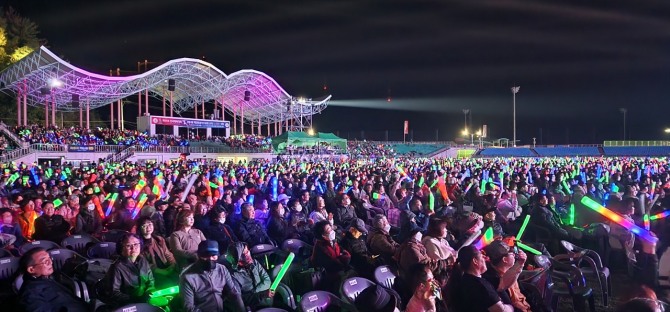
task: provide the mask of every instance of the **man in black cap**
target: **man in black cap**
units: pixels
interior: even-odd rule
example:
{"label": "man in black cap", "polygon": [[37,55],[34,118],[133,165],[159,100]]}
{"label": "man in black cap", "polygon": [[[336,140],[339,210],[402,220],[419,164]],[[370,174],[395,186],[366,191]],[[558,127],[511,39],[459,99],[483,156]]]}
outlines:
{"label": "man in black cap", "polygon": [[167,233],[166,229],[166,225],[164,217],[164,213],[168,206],[168,202],[161,200],[157,200],[154,206],[156,211],[149,215],[154,224],[154,232],[162,237],[166,237]]}
{"label": "man in black cap", "polygon": [[531,311],[531,307],[526,301],[526,297],[522,294],[517,281],[518,277],[522,270],[527,257],[523,251],[516,249],[512,249],[500,240],[496,240],[484,248],[484,252],[488,258],[488,269],[482,274],[482,278],[486,279],[497,291],[503,304],[508,304],[513,306],[515,311],[519,311],[526,312]]}
{"label": "man in black cap", "polygon": [[351,255],[351,261],[350,263],[361,276],[367,277],[371,277],[375,267],[373,264],[374,261],[371,256],[367,248],[366,242],[366,238],[368,231],[365,224],[362,219],[357,218],[353,220],[341,242],[341,247],[348,251]]}
{"label": "man in black cap", "polygon": [[224,311],[224,298],[226,301],[226,306],[231,308],[234,311],[245,311],[244,306],[240,292],[227,269],[222,265],[217,263],[219,252],[218,243],[213,240],[205,240],[200,243],[197,250],[198,260],[184,271],[180,279],[180,291],[182,295],[184,310],[188,312],[199,312],[203,311],[212,312],[217,312]]}

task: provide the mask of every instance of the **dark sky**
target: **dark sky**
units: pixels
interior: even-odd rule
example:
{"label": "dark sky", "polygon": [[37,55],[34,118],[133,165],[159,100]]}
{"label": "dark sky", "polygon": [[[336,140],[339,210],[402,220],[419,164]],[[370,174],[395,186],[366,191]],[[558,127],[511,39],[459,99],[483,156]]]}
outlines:
{"label": "dark sky", "polygon": [[664,139],[663,129],[669,127],[670,43],[670,4],[667,0],[547,1],[484,0],[442,1],[354,0],[350,1],[156,0],[104,1],[2,0],[39,25],[50,49],[79,67],[103,74],[116,67],[130,71],[136,70],[137,61],[147,59],[158,64],[179,57],[205,58],[226,73],[244,69],[256,69],[269,74],[292,95],[322,96],[324,83],[333,97],[332,105],[313,120],[318,131],[339,131],[341,136],[358,137],[363,129],[367,138],[383,138],[383,130],[389,130],[389,139],[401,139],[402,120],[408,119],[416,139],[454,139],[464,127],[462,109],[471,108],[473,128],[487,123],[490,136],[512,138],[512,85],[521,85],[517,98],[517,135],[522,144],[529,144],[534,136],[543,144],[595,143],[623,137],[623,116],[618,109],[628,108],[627,131],[630,139]]}

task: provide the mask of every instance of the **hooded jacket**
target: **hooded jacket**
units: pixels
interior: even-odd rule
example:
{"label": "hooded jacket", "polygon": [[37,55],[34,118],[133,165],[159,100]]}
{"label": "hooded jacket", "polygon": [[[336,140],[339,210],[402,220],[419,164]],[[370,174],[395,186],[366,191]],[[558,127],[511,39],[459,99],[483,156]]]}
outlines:
{"label": "hooded jacket", "polygon": [[[249,302],[247,296],[266,291],[271,287],[271,281],[269,275],[258,261],[252,258],[250,259],[242,259],[245,243],[238,242],[231,245],[228,249],[228,260],[230,267],[230,272],[233,279],[236,283],[241,292],[245,302]],[[241,260],[252,261],[248,264],[243,266],[239,264]]]}

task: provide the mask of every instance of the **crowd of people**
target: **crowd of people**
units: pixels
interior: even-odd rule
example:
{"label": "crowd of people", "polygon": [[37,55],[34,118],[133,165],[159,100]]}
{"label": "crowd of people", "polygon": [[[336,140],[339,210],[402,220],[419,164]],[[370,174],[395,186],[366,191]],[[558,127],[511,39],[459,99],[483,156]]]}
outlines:
{"label": "crowd of people", "polygon": [[188,145],[188,141],[175,136],[162,135],[150,136],[146,133],[135,130],[125,130],[102,128],[89,129],[77,127],[62,128],[54,127],[45,128],[44,126],[36,125],[30,126],[17,126],[13,129],[20,139],[31,144],[58,144],[83,146],[98,145],[126,145],[124,146],[136,145],[145,147],[152,146],[181,146]]}
{"label": "crowd of people", "polygon": [[[562,253],[561,239],[592,249],[606,257],[610,236],[622,244],[629,264],[633,264],[635,281],[652,289],[658,286],[658,260],[670,243],[670,234],[665,217],[654,220],[647,226],[658,244],[637,237],[619,223],[611,222],[580,203],[584,196],[608,207],[621,217],[643,227],[649,216],[670,208],[670,169],[667,158],[512,158],[480,159],[352,159],[348,161],[319,160],[302,162],[295,159],[207,164],[186,161],[141,165],[133,163],[100,163],[84,168],[65,165],[53,168],[27,164],[4,164],[0,210],[3,248],[20,258],[24,282],[19,293],[18,307],[27,311],[43,311],[39,307],[50,306],[52,311],[90,311],[90,307],[49,277],[56,274],[46,249],[36,248],[21,254],[21,246],[35,240],[61,241],[69,235],[88,235],[103,240],[112,232],[123,233],[116,242],[116,259],[94,286],[102,308],[109,310],[131,303],[146,302],[154,290],[179,284],[181,294],[170,303],[173,309],[188,311],[243,311],[280,304],[270,288],[272,268],[252,256],[250,249],[263,244],[281,247],[286,240],[300,240],[310,245],[310,251],[295,257],[304,256],[303,271],[294,274],[294,291],[303,294],[299,289],[322,289],[339,295],[343,280],[357,275],[374,281],[374,269],[386,265],[398,276],[392,288],[377,286],[366,289],[353,303],[359,311],[547,311],[542,299],[520,287],[518,280],[521,270],[540,266],[515,243],[523,218],[530,215],[530,225],[522,241],[548,256]],[[481,249],[474,243],[491,227],[495,239]],[[297,280],[301,274],[318,274],[319,281],[304,287]],[[621,311],[632,311],[641,300],[622,301]],[[353,148],[362,151],[372,149],[360,141]],[[649,307],[656,301],[643,301]]]}
{"label": "crowd of people", "polygon": [[378,142],[372,142],[364,140],[363,141],[353,140],[347,140],[347,147],[348,151],[352,157],[361,157],[382,158],[387,157],[391,158],[397,156],[396,153],[389,145]]}

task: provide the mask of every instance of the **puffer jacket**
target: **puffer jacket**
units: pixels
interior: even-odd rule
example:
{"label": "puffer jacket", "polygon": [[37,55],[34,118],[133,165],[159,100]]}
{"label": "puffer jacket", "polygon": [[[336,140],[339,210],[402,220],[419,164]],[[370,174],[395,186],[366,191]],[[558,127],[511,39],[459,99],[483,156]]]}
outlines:
{"label": "puffer jacket", "polygon": [[154,278],[148,262],[140,255],[133,264],[127,257],[122,257],[113,263],[102,282],[106,299],[105,302],[114,306],[120,306],[132,303],[146,302],[148,292],[154,289]]}
{"label": "puffer jacket", "polygon": [[183,301],[184,312],[220,312],[224,311],[224,298],[228,298],[227,306],[231,307],[240,312],[245,311],[240,292],[227,269],[222,264],[216,264],[215,268],[211,270],[204,270],[198,261],[185,270],[180,277],[180,291]]}
{"label": "puffer jacket", "polygon": [[374,255],[380,255],[382,258],[385,264],[392,264],[392,258],[395,254],[399,246],[388,233],[384,232],[384,230],[374,228],[368,236],[367,241],[369,248],[370,253]]}

